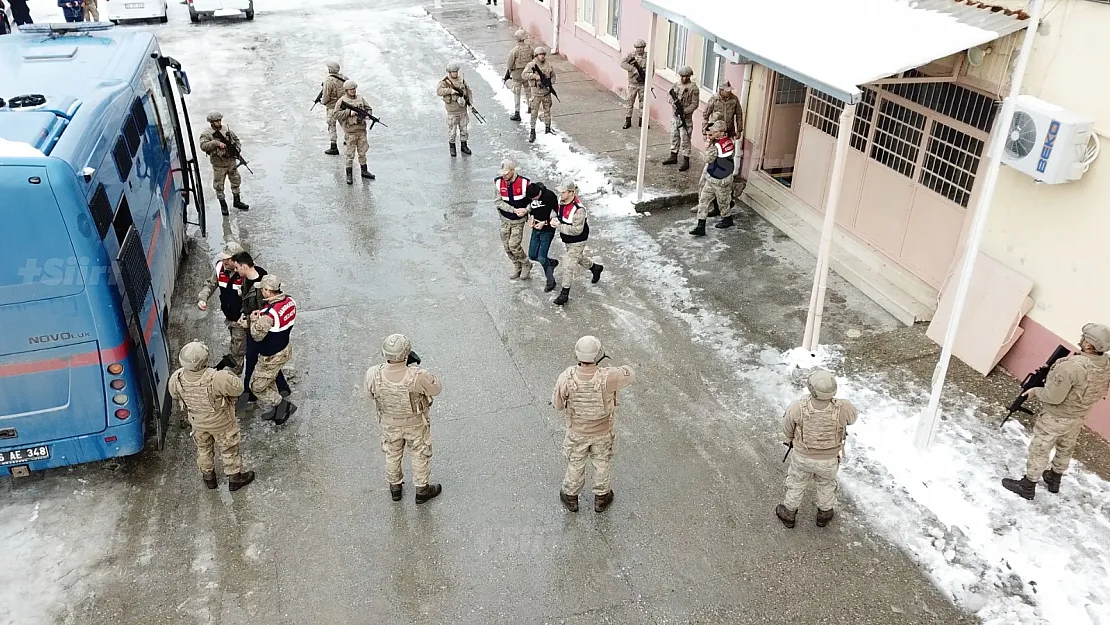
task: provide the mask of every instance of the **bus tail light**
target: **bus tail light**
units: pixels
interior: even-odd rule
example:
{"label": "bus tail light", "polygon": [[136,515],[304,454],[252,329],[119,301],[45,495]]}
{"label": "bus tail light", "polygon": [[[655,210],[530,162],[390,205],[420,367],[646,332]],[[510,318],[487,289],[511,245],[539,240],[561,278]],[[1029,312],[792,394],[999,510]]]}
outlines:
{"label": "bus tail light", "polygon": [[105,437],[104,441],[107,443],[111,443],[116,442],[117,438],[116,436],[107,436],[109,437]]}
{"label": "bus tail light", "polygon": [[126,384],[124,380],[120,379],[116,379],[110,383],[110,387],[115,390],[121,390],[125,388]]}
{"label": "bus tail light", "polygon": [[113,375],[119,375],[123,373],[124,369],[123,365],[120,363],[113,363],[107,367],[108,372]]}
{"label": "bus tail light", "polygon": [[117,394],[113,396],[112,401],[118,405],[123,405],[127,403],[128,399],[127,395],[123,394]]}
{"label": "bus tail light", "polygon": [[119,409],[115,411],[115,416],[117,419],[124,420],[128,419],[130,415],[129,411],[125,409]]}

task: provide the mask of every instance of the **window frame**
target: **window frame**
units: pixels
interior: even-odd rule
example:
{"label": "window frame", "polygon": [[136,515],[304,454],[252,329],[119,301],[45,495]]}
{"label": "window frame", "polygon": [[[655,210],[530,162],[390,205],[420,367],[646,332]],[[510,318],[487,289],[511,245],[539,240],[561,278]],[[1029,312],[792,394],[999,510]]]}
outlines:
{"label": "window frame", "polygon": [[[668,22],[667,29],[667,40],[662,67],[677,75],[677,71],[686,64],[686,60],[688,55],[687,44],[689,37],[689,30],[679,24],[672,22]],[[682,35],[680,47],[677,41],[679,33]],[[672,56],[674,57],[672,66]]]}
{"label": "window frame", "polygon": [[[703,46],[702,63],[700,75],[701,81],[700,87],[705,100],[717,93],[717,86],[725,74],[727,61],[726,58],[714,52],[714,43],[705,39]],[[706,79],[707,66],[711,62],[710,55],[716,60],[716,66],[714,70],[712,80],[708,81]]]}

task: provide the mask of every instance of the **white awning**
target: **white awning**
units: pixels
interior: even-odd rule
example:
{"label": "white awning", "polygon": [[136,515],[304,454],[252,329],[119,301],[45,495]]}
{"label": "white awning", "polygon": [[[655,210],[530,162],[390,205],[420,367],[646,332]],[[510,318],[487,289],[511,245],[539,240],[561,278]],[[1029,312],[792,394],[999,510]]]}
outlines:
{"label": "white awning", "polygon": [[905,71],[1019,31],[1029,22],[1024,12],[1007,11],[971,0],[641,0],[644,7],[758,63],[847,102],[858,102],[861,96],[859,86]]}

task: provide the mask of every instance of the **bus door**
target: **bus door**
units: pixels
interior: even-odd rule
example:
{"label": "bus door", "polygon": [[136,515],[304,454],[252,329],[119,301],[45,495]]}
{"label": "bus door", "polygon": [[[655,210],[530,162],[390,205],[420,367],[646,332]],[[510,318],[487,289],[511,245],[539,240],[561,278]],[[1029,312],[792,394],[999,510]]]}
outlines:
{"label": "bus door", "polygon": [[[184,209],[186,223],[199,226],[202,238],[207,236],[207,230],[202,178],[199,163],[199,153],[196,146],[184,96],[192,92],[187,75],[181,68],[181,64],[171,57],[159,56],[158,61],[163,70],[160,78],[162,93],[172,112],[171,119],[177,138],[178,150],[182,160],[180,165],[184,179],[183,192],[185,199]],[[187,207],[195,197],[197,221],[189,221]],[[171,74],[176,87],[177,95],[170,81]],[[181,120],[184,120],[185,128],[182,132]],[[187,143],[189,151],[184,150]]]}

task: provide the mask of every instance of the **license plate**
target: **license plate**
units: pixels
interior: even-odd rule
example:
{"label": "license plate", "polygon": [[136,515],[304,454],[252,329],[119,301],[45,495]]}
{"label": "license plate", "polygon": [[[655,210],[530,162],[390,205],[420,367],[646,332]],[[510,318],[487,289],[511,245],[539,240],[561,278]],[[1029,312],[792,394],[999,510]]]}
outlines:
{"label": "license plate", "polygon": [[0,466],[16,464],[21,464],[36,461],[45,460],[50,458],[50,451],[49,446],[44,445],[5,451],[0,451]]}
{"label": "license plate", "polygon": [[145,7],[145,3],[125,3],[125,9],[141,9]]}

